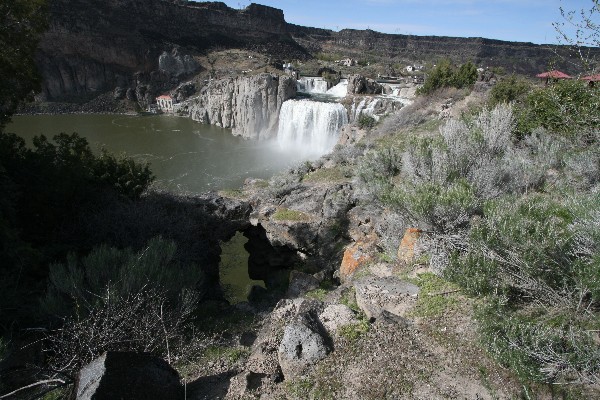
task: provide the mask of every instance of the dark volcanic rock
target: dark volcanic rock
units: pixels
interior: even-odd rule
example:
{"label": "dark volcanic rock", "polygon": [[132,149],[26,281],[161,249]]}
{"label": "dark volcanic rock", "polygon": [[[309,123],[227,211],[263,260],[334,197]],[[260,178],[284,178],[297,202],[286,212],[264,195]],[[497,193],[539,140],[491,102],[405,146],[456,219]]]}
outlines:
{"label": "dark volcanic rock", "polygon": [[[243,10],[235,10],[222,3],[188,2],[183,3],[163,0],[50,0],[50,24],[39,45],[36,62],[43,76],[43,96],[49,100],[69,98],[73,99],[113,90],[117,86],[125,88],[137,86],[133,74],[137,72],[148,73],[162,71],[167,75],[180,76],[195,72],[198,67],[194,57],[211,48],[247,48],[280,58],[306,58],[308,53],[291,39],[281,10],[254,4]],[[163,78],[146,80],[145,84],[153,84],[151,96],[171,87]]]}
{"label": "dark volcanic rock", "polygon": [[152,399],[171,400],[181,399],[184,395],[183,387],[181,386],[178,373],[163,360],[148,354],[144,354],[121,352],[107,352],[81,369],[79,374],[76,387],[76,400],[111,400],[115,399],[144,400]]}

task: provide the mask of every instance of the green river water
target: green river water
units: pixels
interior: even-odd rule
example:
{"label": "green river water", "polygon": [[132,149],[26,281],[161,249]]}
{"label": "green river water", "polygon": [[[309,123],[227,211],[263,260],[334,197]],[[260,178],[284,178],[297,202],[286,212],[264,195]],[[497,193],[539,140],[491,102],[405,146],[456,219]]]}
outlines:
{"label": "green river water", "polygon": [[155,184],[160,188],[179,193],[200,193],[213,190],[240,188],[247,177],[267,178],[293,164],[302,161],[293,151],[283,151],[274,143],[263,141],[252,141],[233,136],[230,130],[197,123],[187,118],[162,115],[143,116],[80,114],[58,115],[16,116],[6,130],[26,138],[30,144],[32,137],[41,134],[51,137],[62,132],[69,133],[76,132],[88,139],[93,150],[98,150],[103,146],[113,153],[125,153],[137,161],[148,162],[157,179]]}
{"label": "green river water", "polygon": [[[69,133],[76,132],[87,139],[94,151],[104,147],[116,154],[124,153],[138,161],[148,162],[156,178],[155,186],[177,193],[195,194],[215,190],[240,188],[247,177],[268,178],[285,168],[302,161],[294,151],[283,151],[275,143],[244,140],[231,134],[230,130],[199,124],[189,119],[164,115],[144,116],[74,114],[66,115],[15,116],[6,130],[25,138],[30,145],[34,136],[42,134],[51,137],[62,132]],[[231,241],[222,245],[221,281],[231,302],[245,301],[250,286],[256,284],[264,286],[263,281],[253,281],[248,277],[247,266],[248,255],[243,246],[247,240],[239,232]]]}

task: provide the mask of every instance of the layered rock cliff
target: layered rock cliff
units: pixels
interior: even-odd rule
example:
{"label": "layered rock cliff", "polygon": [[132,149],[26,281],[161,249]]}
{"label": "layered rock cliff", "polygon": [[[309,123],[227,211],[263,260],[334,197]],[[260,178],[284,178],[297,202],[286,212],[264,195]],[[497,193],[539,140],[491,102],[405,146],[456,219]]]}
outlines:
{"label": "layered rock cliff", "polygon": [[[508,72],[527,74],[534,74],[547,69],[550,63],[570,71],[577,66],[565,46],[541,45],[525,42],[511,42],[478,37],[474,38],[388,34],[367,30],[344,29],[338,32],[323,29],[311,28],[288,24],[288,30],[297,42],[312,52],[341,53],[348,57],[364,59],[367,54],[369,59],[376,61],[384,60],[402,63],[427,62],[435,62],[441,58],[447,57],[458,63],[470,61],[482,66],[501,66]],[[600,49],[590,48],[590,52],[600,55]]]}
{"label": "layered rock cliff", "polygon": [[[282,10],[253,4],[242,10],[236,10],[218,2],[189,2],[166,0],[49,0],[50,12],[49,29],[42,38],[38,51],[36,61],[43,77],[43,88],[40,98],[50,100],[85,99],[115,88],[133,89],[137,96],[143,98],[146,92],[156,93],[174,86],[181,77],[201,70],[202,66],[196,64],[192,58],[212,48],[245,48],[274,57],[292,56],[296,58],[307,58],[307,53],[289,36]],[[144,87],[140,94],[139,86]]]}
{"label": "layered rock cliff", "polygon": [[212,81],[202,89],[200,95],[179,105],[178,112],[189,116],[196,121],[232,129],[233,134],[252,139],[260,139],[272,137],[277,130],[279,112],[284,101],[296,96],[296,80],[287,76],[280,76],[263,73],[255,76],[241,77]]}
{"label": "layered rock cliff", "polygon": [[[304,27],[286,23],[282,10],[254,4],[240,10],[233,9],[220,2],[197,2],[173,0],[49,0],[50,15],[49,28],[41,40],[36,59],[43,78],[43,90],[37,99],[55,101],[62,100],[85,101],[117,88],[115,98],[126,97],[144,106],[158,94],[171,89],[189,77],[212,67],[207,64],[203,65],[197,60],[214,49],[245,49],[262,55],[269,61],[306,59],[316,52],[338,53],[364,60],[366,56],[371,60],[383,63],[409,63],[434,61],[446,56],[457,62],[471,61],[484,66],[502,66],[509,72],[532,74],[543,70],[553,61],[562,62],[554,55],[560,48],[542,45],[485,39],[385,34],[367,30],[362,31],[345,29],[338,32],[322,29]],[[600,55],[600,49],[590,50]]]}

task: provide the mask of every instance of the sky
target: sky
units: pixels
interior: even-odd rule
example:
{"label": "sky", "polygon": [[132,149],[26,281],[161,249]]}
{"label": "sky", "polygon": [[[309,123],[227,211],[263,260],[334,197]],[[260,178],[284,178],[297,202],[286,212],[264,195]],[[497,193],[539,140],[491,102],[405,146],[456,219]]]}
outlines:
{"label": "sky", "polygon": [[[548,43],[558,43],[557,34],[552,23],[563,21],[560,11],[561,6],[566,10],[592,9],[593,4],[592,0],[278,0],[253,0],[253,2],[278,8],[283,10],[287,22],[305,26],[339,30],[346,28],[359,29],[369,29],[386,33],[465,37],[480,37],[510,41],[531,42],[539,44]],[[246,7],[252,1],[224,0],[227,5],[237,9]],[[600,13],[595,13],[595,20],[600,23]]]}

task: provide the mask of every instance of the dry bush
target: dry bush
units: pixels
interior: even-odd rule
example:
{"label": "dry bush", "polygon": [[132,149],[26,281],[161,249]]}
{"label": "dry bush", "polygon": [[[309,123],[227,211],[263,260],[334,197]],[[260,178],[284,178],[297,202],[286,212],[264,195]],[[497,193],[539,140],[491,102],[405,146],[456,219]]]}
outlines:
{"label": "dry bush", "polygon": [[80,319],[73,317],[66,318],[61,328],[51,332],[46,341],[46,351],[49,357],[51,370],[72,376],[83,366],[107,351],[149,352],[164,357],[170,364],[181,350],[190,318],[196,307],[197,295],[191,291],[183,292],[178,306],[174,307],[168,300],[166,295],[158,289],[145,287],[124,297],[112,297],[110,289],[101,294],[103,301],[87,313],[87,317]]}

